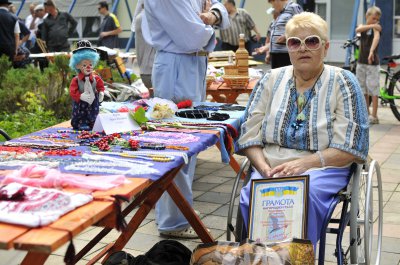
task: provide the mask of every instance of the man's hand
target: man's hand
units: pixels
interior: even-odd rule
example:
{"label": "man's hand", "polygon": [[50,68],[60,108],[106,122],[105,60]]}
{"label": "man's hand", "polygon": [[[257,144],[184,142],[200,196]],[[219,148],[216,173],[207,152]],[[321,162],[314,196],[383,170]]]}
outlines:
{"label": "man's hand", "polygon": [[100,34],[100,38],[101,36],[103,38],[108,36],[108,33],[106,32],[101,32]]}
{"label": "man's hand", "polygon": [[211,7],[211,0],[206,0],[204,3],[204,4],[203,8],[202,13],[206,13],[210,11]]}
{"label": "man's hand", "polygon": [[284,43],[286,43],[286,39],[285,35],[282,35],[280,36],[276,39],[277,44],[278,43],[286,44]]}
{"label": "man's hand", "polygon": [[368,58],[368,64],[372,65],[374,61],[374,53],[372,52],[370,52]]}
{"label": "man's hand", "polygon": [[200,17],[204,24],[209,25],[213,25],[215,24],[217,19],[214,14],[213,14],[210,12],[205,12],[207,13],[202,13],[201,12]]}

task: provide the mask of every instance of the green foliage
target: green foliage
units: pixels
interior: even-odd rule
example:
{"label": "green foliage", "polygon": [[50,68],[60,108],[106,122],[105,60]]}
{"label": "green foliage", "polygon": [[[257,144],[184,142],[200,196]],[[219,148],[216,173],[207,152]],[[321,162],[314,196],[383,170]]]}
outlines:
{"label": "green foliage", "polygon": [[130,117],[140,125],[147,122],[148,120],[146,116],[145,115],[146,113],[143,107],[140,107],[136,109],[135,112],[130,112]]}
{"label": "green foliage", "polygon": [[2,118],[0,121],[0,128],[4,129],[12,138],[18,137],[26,134],[34,132],[61,122],[63,120],[59,120],[54,116],[54,112],[51,110],[46,110],[41,104],[41,99],[36,96],[35,93],[30,92],[26,92],[21,99],[24,103],[19,110],[11,114],[7,113],[3,113]]}
{"label": "green foliage", "polygon": [[8,70],[11,69],[12,65],[12,63],[11,63],[6,55],[2,55],[0,58],[0,84],[1,84],[4,77]]}

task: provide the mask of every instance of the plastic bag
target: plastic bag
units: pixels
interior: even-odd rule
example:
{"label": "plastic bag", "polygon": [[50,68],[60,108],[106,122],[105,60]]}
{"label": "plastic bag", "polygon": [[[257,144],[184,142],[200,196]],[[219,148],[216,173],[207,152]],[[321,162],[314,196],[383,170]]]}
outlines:
{"label": "plastic bag", "polygon": [[249,241],[245,241],[241,243],[233,242],[220,241],[212,243],[198,245],[194,251],[191,258],[191,265],[208,265],[221,264],[228,265],[233,264],[237,265],[241,264],[245,265],[290,265],[294,264],[309,265],[314,265],[314,257],[313,246],[310,240],[294,239],[290,240],[266,245]]}

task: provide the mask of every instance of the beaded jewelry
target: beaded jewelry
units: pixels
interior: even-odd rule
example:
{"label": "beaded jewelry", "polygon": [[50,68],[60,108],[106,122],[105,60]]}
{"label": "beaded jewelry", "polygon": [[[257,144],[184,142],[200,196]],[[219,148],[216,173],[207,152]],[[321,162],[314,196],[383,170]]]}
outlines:
{"label": "beaded jewelry", "polygon": [[82,158],[88,160],[93,160],[97,161],[104,160],[111,161],[115,162],[115,165],[118,165],[124,163],[130,163],[131,165],[140,164],[149,166],[153,166],[155,164],[150,162],[137,160],[133,161],[128,160],[109,156],[105,156],[101,155],[102,156],[96,155],[84,154],[83,153]]}
{"label": "beaded jewelry", "polygon": [[[28,147],[32,148],[48,150],[57,149],[66,149],[71,146],[59,144],[54,143],[52,144],[37,143],[29,142],[12,142],[8,141],[4,143],[5,146],[20,147]],[[77,145],[72,145],[75,146],[79,146]]]}
{"label": "beaded jewelry", "polygon": [[153,132],[148,132],[144,135],[136,136],[131,137],[131,139],[136,140],[148,142],[161,143],[168,145],[176,145],[199,141],[200,137],[193,135],[194,134],[179,133],[165,132],[155,131]]}
{"label": "beaded jewelry", "polygon": [[182,157],[186,165],[188,162],[188,157],[187,153],[183,152],[171,151],[162,150],[164,151],[151,150],[153,151],[147,150],[141,150],[139,151],[126,151],[126,153],[136,155],[146,155],[150,154],[154,155],[155,154],[162,155],[166,155],[178,157]]}
{"label": "beaded jewelry", "polygon": [[88,161],[86,162],[79,162],[71,164],[64,166],[64,169],[68,171],[75,171],[96,173],[120,174],[131,175],[135,175],[152,174],[159,173],[159,171],[146,165],[136,164],[138,165],[133,165],[129,162],[130,166],[126,166],[126,164],[122,165],[118,164],[117,166],[126,169],[119,169],[114,167],[116,166],[115,162],[100,162]]}
{"label": "beaded jewelry", "polygon": [[104,152],[92,150],[92,153],[102,155],[113,155],[130,158],[136,158],[141,159],[154,161],[159,162],[169,162],[174,160],[174,157],[172,156],[152,154],[139,155],[134,153],[126,152]]}

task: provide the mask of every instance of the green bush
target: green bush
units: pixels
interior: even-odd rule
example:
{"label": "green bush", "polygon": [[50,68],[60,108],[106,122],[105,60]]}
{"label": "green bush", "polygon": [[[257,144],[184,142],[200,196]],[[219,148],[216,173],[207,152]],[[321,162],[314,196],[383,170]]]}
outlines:
{"label": "green bush", "polygon": [[7,113],[3,113],[2,118],[0,121],[0,128],[4,129],[9,135],[13,138],[17,137],[40,130],[49,127],[63,121],[56,118],[52,110],[47,110],[40,105],[41,101],[34,93],[30,92],[26,92],[21,98],[25,104],[16,112],[11,114]]}

